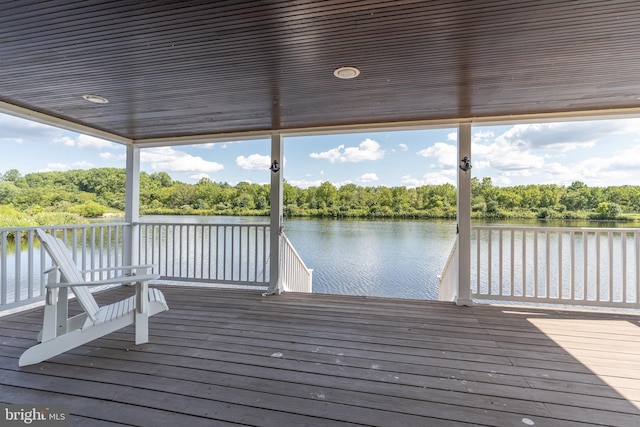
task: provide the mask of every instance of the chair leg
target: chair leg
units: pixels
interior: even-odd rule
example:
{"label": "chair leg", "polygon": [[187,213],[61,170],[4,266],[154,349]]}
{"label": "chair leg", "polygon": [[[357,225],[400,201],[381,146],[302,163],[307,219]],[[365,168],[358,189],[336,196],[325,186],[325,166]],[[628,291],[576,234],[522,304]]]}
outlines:
{"label": "chair leg", "polygon": [[149,323],[148,313],[138,313],[136,310],[135,317],[135,344],[137,345],[147,343],[149,339],[148,335]]}

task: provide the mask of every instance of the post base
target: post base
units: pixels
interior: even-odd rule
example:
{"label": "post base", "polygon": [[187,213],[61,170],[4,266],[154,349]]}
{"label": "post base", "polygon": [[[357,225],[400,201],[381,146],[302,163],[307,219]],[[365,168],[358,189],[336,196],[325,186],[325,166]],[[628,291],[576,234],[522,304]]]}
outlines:
{"label": "post base", "polygon": [[474,304],[472,299],[468,299],[456,298],[455,301],[456,305],[461,306],[473,306]]}

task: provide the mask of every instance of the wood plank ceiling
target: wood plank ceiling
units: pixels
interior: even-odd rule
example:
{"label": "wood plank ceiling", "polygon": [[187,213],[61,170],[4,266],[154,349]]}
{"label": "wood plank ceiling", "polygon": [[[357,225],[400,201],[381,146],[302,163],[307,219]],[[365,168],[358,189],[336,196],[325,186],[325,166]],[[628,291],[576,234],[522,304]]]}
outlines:
{"label": "wood plank ceiling", "polygon": [[[16,1],[0,1],[0,100],[6,110],[16,106],[143,143],[151,138],[170,138],[371,124],[430,121],[598,110],[640,111],[640,3],[636,0],[602,0],[362,1],[94,1]],[[359,67],[362,75],[352,80],[339,80],[332,75],[335,68],[346,65]],[[106,105],[91,104],[81,97],[85,94],[97,94],[110,99]]]}

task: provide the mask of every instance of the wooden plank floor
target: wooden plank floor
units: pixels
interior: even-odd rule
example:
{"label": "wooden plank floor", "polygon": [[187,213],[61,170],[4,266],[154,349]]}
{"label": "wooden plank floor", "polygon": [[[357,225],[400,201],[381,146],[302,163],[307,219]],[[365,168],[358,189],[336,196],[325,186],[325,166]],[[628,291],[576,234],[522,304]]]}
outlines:
{"label": "wooden plank floor", "polygon": [[[490,306],[465,308],[446,303],[342,296],[288,294],[263,298],[258,291],[162,286],[171,310],[151,318],[150,344],[133,346],[133,328],[127,328],[38,365],[22,368],[17,367],[18,356],[35,341],[42,317],[42,308],[0,318],[0,402],[7,403],[69,405],[74,425],[212,426],[217,425],[296,426],[367,425],[384,426],[586,426],[591,425],[640,426],[640,317],[634,315]],[[96,296],[101,303],[123,298],[130,288],[110,290]]]}

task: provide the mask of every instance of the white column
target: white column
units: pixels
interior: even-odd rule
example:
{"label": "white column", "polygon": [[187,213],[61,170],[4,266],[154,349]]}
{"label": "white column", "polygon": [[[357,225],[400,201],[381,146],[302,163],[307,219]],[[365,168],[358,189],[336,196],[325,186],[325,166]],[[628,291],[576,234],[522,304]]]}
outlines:
{"label": "white column", "polygon": [[283,158],[282,135],[272,135],[271,140],[271,177],[270,200],[270,281],[268,293],[273,293],[278,294],[282,292],[280,251],[281,243],[280,237],[283,229],[283,185],[282,170]]}
{"label": "white column", "polygon": [[127,224],[133,224],[125,228],[123,247],[123,261],[124,265],[134,265],[138,263],[138,252],[139,229],[137,224],[139,220],[140,194],[140,148],[128,144],[126,154],[126,176],[125,199],[125,220]]}
{"label": "white column", "polygon": [[458,129],[457,204],[458,242],[458,289],[456,301],[456,305],[472,305],[471,292],[470,286],[471,280],[471,168],[471,123],[460,123]]}

